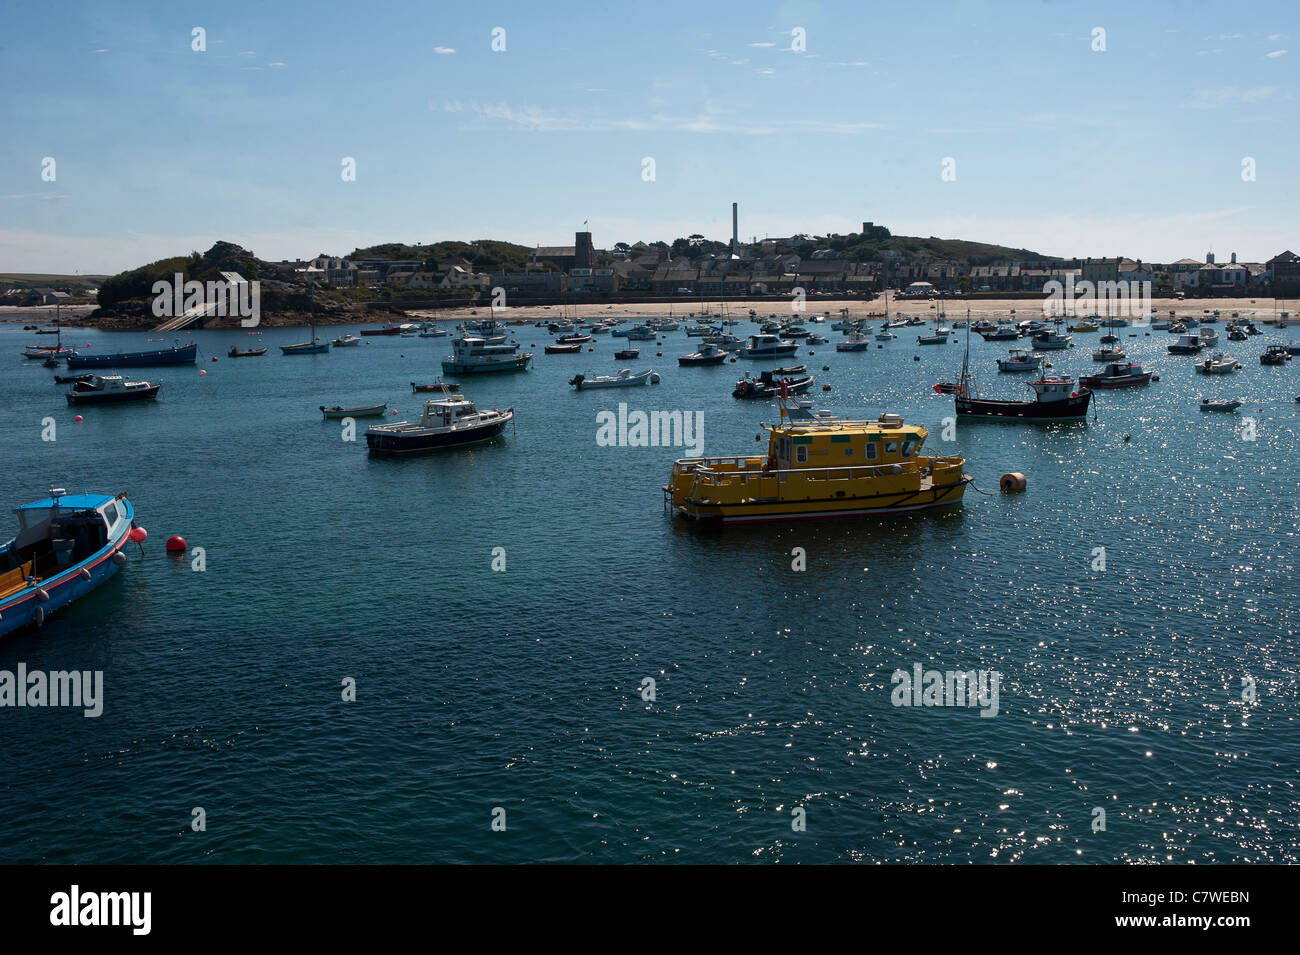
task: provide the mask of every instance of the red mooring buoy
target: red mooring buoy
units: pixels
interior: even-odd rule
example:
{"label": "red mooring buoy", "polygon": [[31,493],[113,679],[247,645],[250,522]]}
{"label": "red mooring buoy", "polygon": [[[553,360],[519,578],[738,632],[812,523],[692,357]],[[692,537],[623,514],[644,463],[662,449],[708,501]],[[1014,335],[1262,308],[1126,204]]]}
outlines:
{"label": "red mooring buoy", "polygon": [[132,528],[129,534],[129,539],[138,544],[142,544],[148,535],[145,528],[137,526]]}
{"label": "red mooring buoy", "polygon": [[184,552],[187,548],[187,544],[184,538],[178,535],[173,535],[166,540],[165,548],[167,552]]}

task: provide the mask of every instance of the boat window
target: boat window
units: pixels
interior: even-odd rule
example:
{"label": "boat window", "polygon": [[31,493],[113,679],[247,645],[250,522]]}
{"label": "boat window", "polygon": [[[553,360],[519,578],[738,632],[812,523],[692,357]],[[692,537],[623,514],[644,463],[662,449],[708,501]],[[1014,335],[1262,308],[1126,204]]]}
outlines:
{"label": "boat window", "polygon": [[807,463],[808,459],[808,445],[800,445],[795,448],[796,454],[796,461],[799,463]]}
{"label": "boat window", "polygon": [[103,508],[103,513],[109,525],[112,526],[118,519],[118,510],[115,502],[111,502]]}
{"label": "boat window", "polygon": [[885,444],[885,453],[890,454],[896,453],[898,450],[898,443],[895,441],[890,441]]}
{"label": "boat window", "polygon": [[867,460],[877,460],[877,447],[876,443],[872,441],[868,441],[865,445],[865,456]]}
{"label": "boat window", "polygon": [[915,443],[912,439],[908,439],[903,442],[902,449],[902,457],[907,458],[911,456],[915,448]]}

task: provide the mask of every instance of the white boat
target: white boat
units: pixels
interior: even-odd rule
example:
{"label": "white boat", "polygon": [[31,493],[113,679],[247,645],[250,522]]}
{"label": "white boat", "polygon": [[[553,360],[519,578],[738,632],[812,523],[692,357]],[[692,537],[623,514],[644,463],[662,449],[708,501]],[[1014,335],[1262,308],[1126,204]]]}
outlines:
{"label": "white boat", "polygon": [[1198,337],[1203,346],[1210,346],[1218,344],[1219,340],[1218,332],[1213,329],[1201,327],[1198,333]]}
{"label": "white boat", "polygon": [[795,354],[799,346],[797,342],[784,342],[776,334],[757,334],[750,337],[747,345],[740,349],[740,356],[749,359],[760,359],[784,357],[790,356]]}
{"label": "white boat", "polygon": [[1194,365],[1196,371],[1206,374],[1230,374],[1238,367],[1235,359],[1226,357],[1221,353],[1216,353],[1212,356]]}
{"label": "white boat", "polygon": [[1009,352],[1009,358],[996,360],[999,372],[1031,372],[1039,369],[1043,361],[1043,356],[1031,354],[1024,350],[1014,349]]}
{"label": "white boat", "polygon": [[487,337],[480,337],[466,332],[459,338],[453,340],[453,354],[443,359],[442,366],[444,374],[453,375],[520,371],[527,369],[533,358],[533,353],[518,354],[519,345],[506,343],[504,334],[497,335],[494,329],[489,329]]}
{"label": "white boat", "polygon": [[1032,339],[1035,349],[1052,350],[1062,350],[1070,346],[1071,336],[1063,336],[1053,331],[1043,331],[1034,335]]}
{"label": "white boat", "polygon": [[419,337],[424,338],[437,338],[446,337],[450,334],[445,328],[439,327],[427,327],[419,332]]}
{"label": "white boat", "polygon": [[589,377],[580,373],[568,382],[578,390],[601,388],[632,387],[652,383],[657,383],[659,377],[650,369],[634,373],[629,369],[620,369],[618,374],[610,376],[594,375]]}
{"label": "white boat", "polygon": [[348,417],[371,417],[384,415],[388,409],[386,404],[371,406],[362,406],[347,408],[338,405],[330,407],[319,406],[325,420],[338,420]]}
{"label": "white boat", "polygon": [[337,348],[346,347],[355,347],[361,345],[362,339],[358,336],[348,333],[333,340],[333,346]]}
{"label": "white boat", "polygon": [[1212,411],[1231,412],[1240,407],[1243,402],[1238,399],[1215,401],[1206,398],[1202,398],[1199,405],[1201,411]]}
{"label": "white boat", "polygon": [[882,325],[881,329],[874,335],[875,340],[880,341],[889,341],[897,338],[897,336],[890,332],[886,326]]}
{"label": "white boat", "polygon": [[1098,362],[1118,362],[1126,357],[1125,352],[1119,347],[1106,346],[1093,353],[1092,360]]}
{"label": "white boat", "polygon": [[855,352],[867,350],[870,346],[870,340],[866,336],[859,332],[855,332],[844,339],[836,343],[836,352]]}

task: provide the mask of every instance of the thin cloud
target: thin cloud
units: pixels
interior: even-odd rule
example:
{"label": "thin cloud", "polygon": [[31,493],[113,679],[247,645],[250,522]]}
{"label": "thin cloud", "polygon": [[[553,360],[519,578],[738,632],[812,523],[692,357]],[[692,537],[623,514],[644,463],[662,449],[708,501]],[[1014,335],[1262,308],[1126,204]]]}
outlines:
{"label": "thin cloud", "polygon": [[1288,51],[1284,49],[1270,52],[1264,55],[1268,58],[1277,58],[1287,54]]}
{"label": "thin cloud", "polygon": [[0,195],[0,200],[22,200],[29,199],[52,200],[59,200],[71,198],[70,196],[65,194],[43,193],[21,193],[17,194],[12,194]]}
{"label": "thin cloud", "polygon": [[286,67],[286,63],[280,61],[276,61],[268,64],[269,69],[282,69]]}
{"label": "thin cloud", "polygon": [[440,55],[453,54],[457,51],[453,48],[441,46],[434,46],[434,52]]}
{"label": "thin cloud", "polygon": [[1209,109],[1235,105],[1242,105],[1262,102],[1273,98],[1277,91],[1276,87],[1269,86],[1246,89],[1234,87],[1225,87],[1217,89],[1203,89],[1195,91],[1191,107],[1201,109]]}
{"label": "thin cloud", "polygon": [[97,54],[109,52],[109,48],[104,48],[102,49],[97,49],[92,51],[92,53]]}
{"label": "thin cloud", "polygon": [[752,42],[747,45],[756,48],[767,48],[774,47],[776,43],[769,41],[761,41],[757,42]]}
{"label": "thin cloud", "polygon": [[248,56],[250,57],[256,55],[254,50],[247,50],[246,51],[242,51],[237,55],[242,56]]}
{"label": "thin cloud", "polygon": [[815,120],[779,120],[762,122],[728,118],[710,114],[683,116],[659,112],[636,118],[621,118],[617,119],[558,113],[534,106],[513,106],[503,102],[485,103],[453,101],[430,107],[449,113],[468,115],[492,124],[501,124],[526,132],[556,132],[661,131],[709,134],[772,135],[795,132],[814,133],[853,133],[882,128],[879,123]]}

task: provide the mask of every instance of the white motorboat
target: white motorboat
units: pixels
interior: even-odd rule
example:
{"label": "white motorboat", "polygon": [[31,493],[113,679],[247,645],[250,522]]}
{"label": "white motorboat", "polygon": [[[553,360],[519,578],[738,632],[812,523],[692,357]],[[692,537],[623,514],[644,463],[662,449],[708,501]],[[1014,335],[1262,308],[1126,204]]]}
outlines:
{"label": "white motorboat", "polygon": [[506,343],[504,334],[497,334],[494,329],[489,328],[483,337],[466,332],[459,338],[453,340],[454,353],[442,361],[443,372],[449,375],[525,371],[534,358],[532,353],[518,354],[519,345]]}
{"label": "white motorboat", "polygon": [[795,354],[799,346],[797,342],[784,342],[776,334],[757,334],[750,337],[747,345],[740,349],[740,356],[747,359],[765,359],[791,356]]}
{"label": "white motorboat", "polygon": [[1196,371],[1206,374],[1231,374],[1237,367],[1237,361],[1233,358],[1227,358],[1221,353],[1217,353],[1194,365]]}
{"label": "white motorboat", "polygon": [[1126,357],[1125,352],[1117,346],[1106,345],[1092,354],[1092,360],[1098,362],[1118,362]]}
{"label": "white motorboat", "polygon": [[653,371],[649,369],[635,373],[626,368],[620,370],[618,374],[610,376],[594,375],[589,377],[580,373],[568,382],[578,390],[586,390],[598,388],[610,388],[638,386],[658,382],[659,378]]}
{"label": "white motorboat", "polygon": [[1032,339],[1034,348],[1045,350],[1063,350],[1070,346],[1071,336],[1064,336],[1052,331],[1043,331],[1034,335]]}
{"label": "white motorboat", "polygon": [[1010,351],[1008,359],[997,359],[998,372],[1031,372],[1039,369],[1043,361],[1043,356],[1032,354],[1024,350],[1014,349]]}
{"label": "white motorboat", "polygon": [[1204,347],[1217,345],[1219,341],[1219,336],[1216,330],[1210,328],[1201,327],[1198,333],[1198,337]]}

